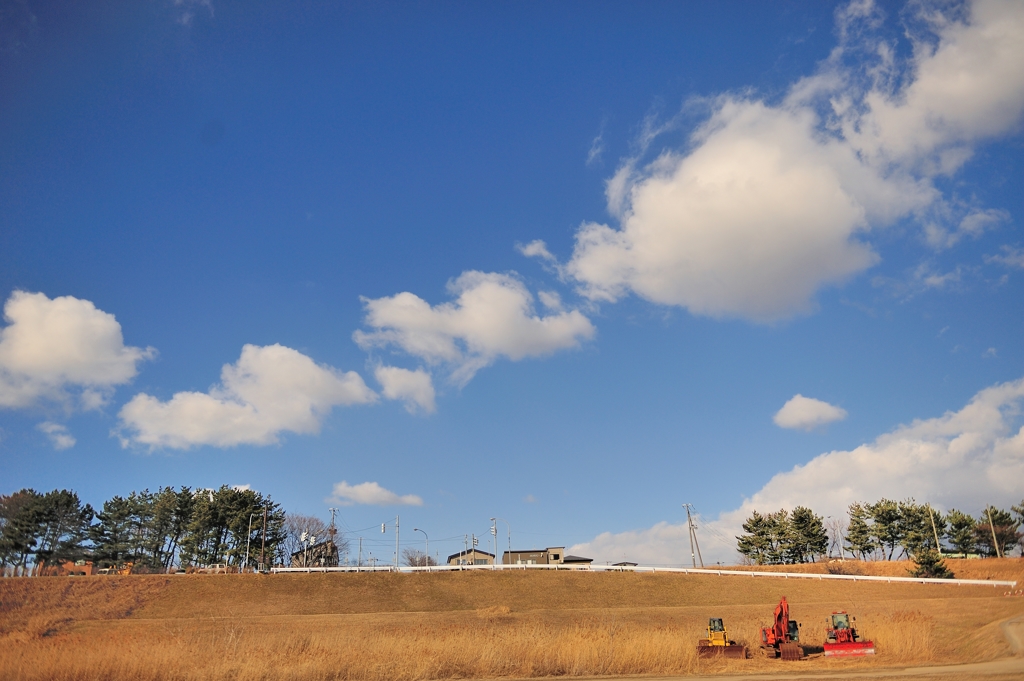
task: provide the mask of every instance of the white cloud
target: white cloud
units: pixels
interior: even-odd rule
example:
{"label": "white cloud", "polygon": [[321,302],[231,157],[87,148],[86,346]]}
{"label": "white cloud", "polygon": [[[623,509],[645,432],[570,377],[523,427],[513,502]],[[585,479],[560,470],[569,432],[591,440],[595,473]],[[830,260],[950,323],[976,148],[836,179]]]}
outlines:
{"label": "white cloud", "polygon": [[589,149],[586,162],[586,166],[590,166],[601,161],[603,153],[605,149],[605,144],[603,138],[603,130],[593,140]]}
{"label": "white cloud", "polygon": [[124,444],[131,442],[144,445],[184,449],[197,445],[227,447],[243,444],[266,445],[276,443],[280,433],[285,431],[306,434],[318,432],[322,421],[334,406],[372,403],[377,397],[356,372],[343,372],[325,365],[318,365],[310,358],[293,349],[276,344],[269,346],[244,345],[238,362],[222,366],[221,383],[206,392],[179,392],[165,403],[143,392],[137,395],[120,410],[121,432],[125,434]]}
{"label": "white cloud", "polygon": [[43,422],[37,425],[37,429],[47,435],[54,449],[59,450],[64,450],[72,447],[76,444],[76,440],[64,425],[51,422]]}
{"label": "white cloud", "polygon": [[[852,502],[913,498],[945,510],[955,507],[973,514],[988,503],[1006,507],[1019,502],[1024,471],[1024,428],[1020,425],[1024,394],[1024,378],[983,389],[958,411],[904,425],[850,451],[831,451],[777,475],[734,510],[722,513],[717,520],[703,523],[700,534],[705,562],[736,560],[733,537],[740,533],[742,522],[755,510],[765,512],[805,505],[822,515],[843,517]],[[624,553],[657,563],[681,563],[689,561],[686,524],[661,523],[648,529],[616,534],[606,533],[569,550],[603,560],[618,559]]]}
{"label": "white cloud", "polygon": [[407,411],[414,413],[419,409],[429,413],[435,412],[435,392],[430,374],[420,368],[414,371],[396,367],[380,365],[375,370],[375,378],[382,385],[384,398],[404,401]]}
{"label": "white cloud", "polygon": [[443,364],[451,368],[451,380],[463,386],[480,369],[503,357],[516,361],[528,357],[547,355],[561,349],[573,348],[594,335],[595,330],[589,319],[575,309],[539,317],[534,312],[532,295],[521,281],[511,275],[468,271],[448,284],[449,293],[457,297],[455,301],[433,306],[414,294],[406,292],[378,299],[364,299],[366,310],[365,323],[375,330],[368,332],[356,331],[352,338],[363,348],[394,346],[433,365]]}
{"label": "white cloud", "polygon": [[986,257],[986,262],[995,263],[1010,267],[1015,267],[1024,269],[1024,249],[1007,245],[1000,247],[1004,254],[1000,255],[990,256]]}
{"label": "white cloud", "polygon": [[252,489],[251,484],[242,484],[240,485],[232,485],[231,488],[236,491],[251,491]]}
{"label": "white cloud", "polygon": [[0,330],[0,407],[16,408],[33,406],[42,401],[51,401],[88,410],[102,407],[115,386],[127,383],[136,375],[138,362],[155,356],[154,348],[143,349],[124,345],[121,327],[113,315],[97,309],[92,302],[67,296],[50,299],[44,294],[15,291],[4,304],[4,318],[8,325]]}
{"label": "white cloud", "polygon": [[350,486],[345,480],[334,485],[332,495],[327,499],[328,503],[336,503],[343,506],[360,505],[376,505],[381,506],[400,505],[423,506],[421,497],[411,494],[401,496],[380,486],[377,482],[366,482]]}
{"label": "white cloud", "polygon": [[[640,169],[636,159],[627,159],[607,184],[608,210],[621,221],[618,229],[590,222],[579,229],[573,254],[563,271],[577,281],[582,294],[596,301],[613,301],[632,293],[655,303],[685,307],[695,314],[770,322],[811,310],[815,293],[823,287],[838,284],[879,261],[866,239],[872,231],[910,215],[931,226],[926,235],[937,245],[947,246],[1005,219],[1004,213],[949,205],[931,182],[936,175],[952,173],[969,158],[976,142],[1015,130],[1024,104],[1024,4],[978,0],[961,20],[936,11],[921,19],[931,30],[916,41],[910,63],[899,63],[887,42],[871,38],[876,15],[871,3],[852,4],[840,23],[843,42],[816,74],[797,83],[779,105],[733,95],[715,99],[710,119],[693,134],[686,153],[667,152]],[[860,70],[843,65],[845,57],[857,52]]]}
{"label": "white cloud", "polygon": [[551,254],[543,240],[537,239],[525,245],[517,244],[516,249],[523,255],[527,257],[537,257],[547,261],[555,261],[555,257]]}
{"label": "white cloud", "polygon": [[817,399],[805,397],[797,393],[793,398],[787,401],[779,411],[774,415],[773,420],[775,424],[783,428],[792,429],[811,430],[821,425],[846,418],[847,412],[843,409]]}

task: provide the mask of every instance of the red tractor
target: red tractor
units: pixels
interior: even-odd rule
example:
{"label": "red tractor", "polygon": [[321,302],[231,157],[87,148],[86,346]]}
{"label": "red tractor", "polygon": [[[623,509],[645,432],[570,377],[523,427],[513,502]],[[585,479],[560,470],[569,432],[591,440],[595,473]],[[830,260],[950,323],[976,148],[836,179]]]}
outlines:
{"label": "red tractor", "polygon": [[[863,641],[857,631],[851,624],[851,617],[844,611],[836,611],[827,619],[826,638],[824,645],[824,653],[826,657],[841,656],[862,656],[876,653],[873,641]],[[852,623],[856,624],[855,616]]]}
{"label": "red tractor", "polygon": [[774,612],[774,623],[769,627],[761,627],[761,648],[768,656],[776,658],[780,657],[784,660],[800,660],[803,656],[803,650],[799,643],[799,623],[789,618],[789,608],[786,598],[783,597]]}

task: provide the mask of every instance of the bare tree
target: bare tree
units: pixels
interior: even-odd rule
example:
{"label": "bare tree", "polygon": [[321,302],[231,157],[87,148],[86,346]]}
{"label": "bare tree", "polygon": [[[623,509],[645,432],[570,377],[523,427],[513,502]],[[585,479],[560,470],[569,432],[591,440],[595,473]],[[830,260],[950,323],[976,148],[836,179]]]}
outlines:
{"label": "bare tree", "polygon": [[432,566],[437,564],[435,560],[417,549],[409,548],[405,548],[402,552],[403,561],[407,566],[418,567]]}
{"label": "bare tree", "polygon": [[302,533],[306,533],[307,537],[312,536],[316,537],[317,541],[324,541],[328,539],[328,525],[318,517],[293,514],[287,514],[284,522],[285,537],[282,547],[283,554],[286,559],[294,553],[302,549],[303,545],[301,538]]}
{"label": "bare tree", "polygon": [[833,557],[833,550],[838,548],[841,557],[845,557],[844,545],[846,540],[846,523],[843,517],[830,517],[826,519],[825,524],[829,537],[830,542],[828,550],[828,557]]}

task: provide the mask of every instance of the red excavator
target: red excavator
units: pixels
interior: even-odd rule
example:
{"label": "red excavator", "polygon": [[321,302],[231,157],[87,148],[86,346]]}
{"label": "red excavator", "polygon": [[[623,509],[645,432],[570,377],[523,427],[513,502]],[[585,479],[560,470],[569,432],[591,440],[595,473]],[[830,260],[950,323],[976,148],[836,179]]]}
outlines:
{"label": "red excavator", "polygon": [[803,656],[803,650],[799,644],[799,623],[789,618],[789,608],[786,598],[783,597],[774,612],[774,623],[769,627],[761,627],[761,647],[766,655],[776,658],[780,657],[784,660],[800,660]]}
{"label": "red excavator", "polygon": [[[823,646],[825,656],[862,656],[876,653],[873,641],[863,641],[856,629],[851,624],[851,617],[844,611],[836,611],[827,619],[826,640]],[[852,623],[856,624],[855,616]]]}

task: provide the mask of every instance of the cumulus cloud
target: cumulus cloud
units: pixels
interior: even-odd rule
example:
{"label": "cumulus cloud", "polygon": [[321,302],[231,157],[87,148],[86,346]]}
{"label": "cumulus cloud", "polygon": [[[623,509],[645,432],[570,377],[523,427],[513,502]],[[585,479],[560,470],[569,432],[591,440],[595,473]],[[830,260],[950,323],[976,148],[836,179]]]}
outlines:
{"label": "cumulus cloud", "polygon": [[356,372],[343,372],[326,365],[319,365],[307,356],[293,349],[276,344],[269,346],[244,345],[238,362],[222,366],[220,383],[206,392],[179,392],[166,402],[144,393],[137,394],[119,412],[124,444],[134,443],[156,447],[184,449],[198,445],[228,447],[243,444],[266,445],[276,443],[282,431],[306,434],[319,432],[321,422],[333,407],[371,403],[378,397]]}
{"label": "cumulus cloud", "polygon": [[775,424],[783,428],[792,429],[811,430],[819,426],[835,421],[845,419],[848,414],[845,410],[818,399],[810,398],[797,394],[785,403],[781,409],[774,415],[773,420]]}
{"label": "cumulus cloud", "polygon": [[328,503],[336,503],[343,506],[360,505],[374,505],[383,506],[400,505],[423,506],[423,500],[415,494],[399,495],[382,487],[376,482],[366,482],[350,486],[345,480],[334,485],[332,495],[327,499]]}
{"label": "cumulus cloud", "polygon": [[[871,38],[879,13],[871,2],[852,3],[840,17],[841,43],[816,74],[797,83],[778,105],[739,94],[713,99],[711,117],[693,133],[686,152],[668,151],[641,168],[637,158],[627,159],[607,184],[608,207],[620,226],[586,223],[578,230],[573,254],[562,271],[577,281],[581,293],[592,300],[611,302],[631,293],[656,303],[683,307],[696,314],[770,322],[812,310],[814,293],[826,286],[838,284],[879,262],[867,239],[872,231],[911,215],[930,228],[927,236],[935,245],[950,246],[965,235],[976,235],[1006,217],[1001,212],[958,207],[944,200],[932,181],[936,176],[953,173],[969,159],[977,142],[1010,132],[1020,123],[1024,97],[1024,4],[994,0],[977,0],[962,13],[921,10],[910,62],[901,63],[885,40]],[[847,64],[856,52],[856,66]],[[652,139],[644,134],[643,149]]]}
{"label": "cumulus cloud", "polygon": [[407,411],[414,414],[418,409],[428,413],[435,412],[435,391],[430,374],[420,368],[414,371],[396,367],[380,365],[375,370],[375,378],[382,385],[384,398],[404,401]]}
{"label": "cumulus cloud", "polygon": [[113,315],[97,309],[92,302],[67,296],[50,299],[45,294],[15,291],[4,304],[4,318],[8,325],[0,330],[0,407],[14,408],[29,407],[44,401],[58,402],[69,408],[95,409],[105,404],[115,386],[127,383],[136,375],[138,363],[155,355],[154,348],[143,349],[124,345],[121,327]]}
{"label": "cumulus cloud", "polygon": [[[972,512],[988,503],[1005,506],[1019,502],[1024,471],[1024,427],[1020,425],[1024,394],[1024,378],[982,389],[961,410],[900,426],[853,450],[826,452],[773,478],[735,510],[722,513],[716,520],[704,523],[701,534],[705,561],[736,561],[734,537],[741,533],[741,524],[754,510],[765,512],[804,505],[823,515],[843,517],[852,502],[913,498],[945,510],[954,507]],[[604,559],[619,559],[623,553],[659,563],[682,563],[689,560],[685,524],[661,523],[647,529],[616,534],[606,533],[587,543],[571,547],[571,551]]]}
{"label": "cumulus cloud", "polygon": [[76,439],[71,435],[66,426],[48,421],[37,424],[37,429],[46,434],[55,450],[63,450],[71,448],[76,444]]}
{"label": "cumulus cloud", "polygon": [[406,292],[378,299],[363,299],[366,310],[365,324],[374,329],[368,332],[358,330],[353,335],[355,342],[365,349],[393,346],[432,365],[444,365],[450,368],[450,377],[456,384],[465,385],[478,370],[503,357],[513,360],[546,355],[561,349],[573,348],[594,335],[595,330],[588,318],[576,310],[558,312],[545,316],[535,315],[532,295],[523,283],[513,275],[468,271],[448,284],[448,289],[455,301],[432,306],[414,294]]}

